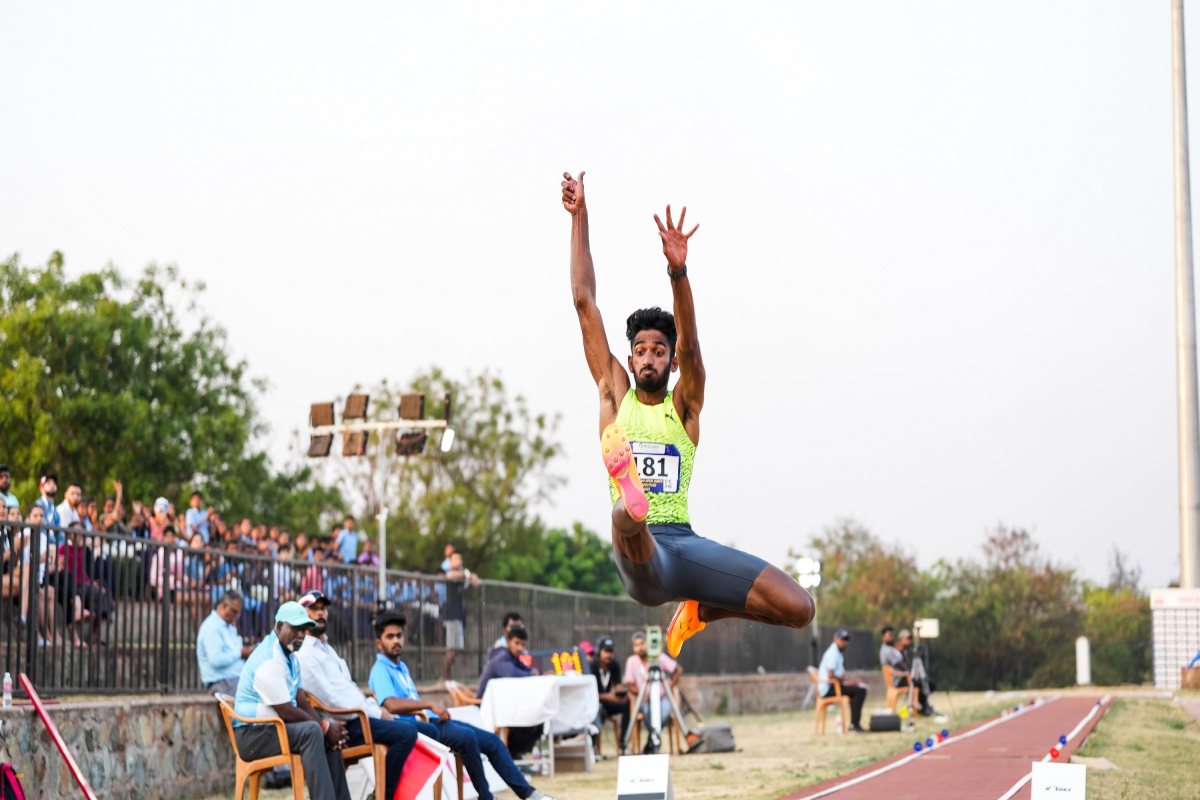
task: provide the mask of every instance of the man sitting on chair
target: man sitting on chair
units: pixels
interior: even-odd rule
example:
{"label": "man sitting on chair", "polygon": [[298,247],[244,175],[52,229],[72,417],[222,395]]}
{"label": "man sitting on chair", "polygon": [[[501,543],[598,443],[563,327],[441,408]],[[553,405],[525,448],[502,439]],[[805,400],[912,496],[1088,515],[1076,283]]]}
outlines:
{"label": "man sitting on chair", "polygon": [[[881,658],[885,664],[893,669],[893,681],[895,687],[908,687],[912,685],[911,667],[905,652],[912,643],[911,631],[903,629],[896,635],[895,646],[886,645],[881,650]],[[916,683],[919,713],[923,716],[931,716],[934,712],[922,685],[920,682]]]}
{"label": "man sitting on chair", "polygon": [[[281,718],[284,722],[290,750],[301,757],[305,784],[312,800],[350,800],[341,750],[347,738],[342,723],[322,720],[308,702],[303,688],[300,667],[294,655],[303,643],[306,631],[315,626],[303,607],[293,601],[279,605],[274,630],[254,649],[240,675],[234,707],[235,713],[248,718]],[[234,720],[234,737],[241,757],[248,761],[275,756],[283,753],[276,726],[269,724],[249,724]]]}
{"label": "man sitting on chair", "polygon": [[[416,727],[410,720],[397,718],[378,704],[372,691],[370,698],[355,684],[346,663],[328,643],[327,631],[329,599],[319,590],[311,589],[299,598],[299,602],[315,625],[297,655],[306,692],[327,707],[360,709],[368,714],[372,742],[387,746],[384,798],[393,798],[406,760],[415,746],[418,735]],[[365,745],[365,734],[358,714],[343,715],[349,747]]]}
{"label": "man sitting on chair", "polygon": [[[517,768],[500,738],[494,734],[465,723],[452,720],[448,711],[437,703],[421,700],[407,667],[399,658],[404,650],[406,618],[397,612],[387,612],[380,615],[374,623],[378,656],[370,674],[370,685],[380,703],[390,713],[413,721],[419,731],[461,755],[464,766],[481,800],[493,800],[481,759],[481,752],[520,800],[554,800],[529,784]],[[414,715],[431,712],[434,722],[426,722]]]}
{"label": "man sitting on chair", "polygon": [[848,644],[851,635],[845,628],[839,628],[835,633],[833,642],[823,655],[818,670],[818,690],[821,697],[833,697],[837,692],[832,680],[835,678],[841,681],[841,694],[850,698],[851,716],[849,731],[857,733],[865,732],[860,724],[862,708],[867,694],[867,687],[856,679],[845,675],[843,652]]}
{"label": "man sitting on chair", "polygon": [[[611,637],[605,636],[596,641],[597,653],[591,670],[597,682],[600,704],[596,722],[598,728],[602,728],[605,721],[610,718],[620,717],[620,731],[618,737],[618,750],[623,740],[630,721],[630,709],[628,699],[628,691],[622,681],[621,667],[614,657],[615,642]],[[600,734],[597,733],[595,738],[598,742]]]}
{"label": "man sitting on chair", "polygon": [[[537,675],[538,671],[522,663],[520,659],[527,647],[528,636],[523,626],[515,625],[507,630],[505,635],[506,643],[504,647],[493,647],[488,654],[488,661],[482,673],[478,687],[478,697],[482,698],[489,681],[494,678],[521,678]],[[516,757],[529,753],[542,737],[543,725],[520,727],[509,727],[507,738],[507,746],[510,754]]]}

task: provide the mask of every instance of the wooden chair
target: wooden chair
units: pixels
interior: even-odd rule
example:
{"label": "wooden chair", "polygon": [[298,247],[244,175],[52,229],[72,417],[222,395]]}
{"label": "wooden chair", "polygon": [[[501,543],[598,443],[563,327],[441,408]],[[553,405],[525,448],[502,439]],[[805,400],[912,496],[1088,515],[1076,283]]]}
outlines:
{"label": "wooden chair", "polygon": [[886,691],[886,705],[894,714],[896,711],[896,704],[898,699],[909,694],[910,686],[898,687],[894,686],[894,671],[892,667],[887,665],[883,665],[882,670]]}
{"label": "wooden chair", "polygon": [[[620,754],[621,742],[621,718],[617,716],[608,717],[605,724],[611,723],[614,731],[614,738],[618,755]],[[602,755],[602,747],[603,725],[601,731],[597,736],[596,742],[597,744],[596,749],[597,755]]]}
{"label": "wooden chair", "polygon": [[[640,729],[644,716],[636,706],[636,693],[630,692],[629,699],[631,714],[631,755],[641,754]],[[681,734],[674,719],[674,715],[670,714],[664,722],[665,728],[664,733],[668,743],[671,755],[679,755],[682,749]],[[676,706],[680,703],[678,692],[674,689],[670,689],[675,695]],[[647,692],[647,703],[649,695]]]}
{"label": "wooden chair", "polygon": [[[339,709],[321,704],[313,695],[307,694],[307,699],[313,708],[327,714],[355,714],[359,716],[365,741],[364,745],[344,748],[342,752],[346,765],[352,765],[369,756],[373,758],[373,764],[375,776],[376,796],[380,798],[386,783],[386,758],[388,746],[380,744],[374,744],[370,730],[368,714],[360,709]],[[459,800],[463,799],[463,768],[461,755],[454,752]],[[441,798],[440,776],[434,785],[433,797]]]}
{"label": "wooden chair", "polygon": [[819,674],[817,668],[809,667],[809,673],[814,685],[814,694],[816,698],[815,715],[815,733],[824,735],[826,724],[827,707],[834,704],[841,704],[842,720],[842,729],[844,733],[850,719],[850,710],[849,697],[842,694],[840,679],[830,675],[829,682],[834,688],[835,694],[828,698],[820,696],[819,685]]}
{"label": "wooden chair", "polygon": [[[277,718],[246,718],[236,713],[232,707],[232,700],[226,695],[216,694],[236,760],[234,800],[242,800],[247,781],[249,781],[250,800],[257,800],[259,793],[261,773],[283,764],[290,764],[293,800],[305,800],[303,770],[300,755],[291,753],[284,721]],[[240,755],[234,734],[233,720],[249,724],[273,724],[277,728],[282,754],[246,762]]]}
{"label": "wooden chair", "polygon": [[373,758],[376,792],[381,796],[386,779],[386,762],[387,746],[374,744],[370,728],[368,715],[360,709],[341,709],[324,705],[311,694],[306,694],[309,704],[317,711],[332,715],[356,714],[359,718],[365,742],[362,746],[346,747],[341,751],[346,766],[354,765],[364,758]]}
{"label": "wooden chair", "polygon": [[445,686],[449,695],[451,707],[459,707],[469,705],[482,705],[482,700],[478,698],[475,692],[468,687],[464,686],[457,681],[447,680]]}

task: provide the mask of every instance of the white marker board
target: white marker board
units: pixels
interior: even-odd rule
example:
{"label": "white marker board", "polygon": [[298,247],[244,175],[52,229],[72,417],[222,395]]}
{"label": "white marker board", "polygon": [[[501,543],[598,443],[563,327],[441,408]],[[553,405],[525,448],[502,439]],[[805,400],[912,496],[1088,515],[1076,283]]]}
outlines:
{"label": "white marker board", "polygon": [[665,754],[621,757],[618,764],[617,800],[674,800],[669,761],[670,756]]}
{"label": "white marker board", "polygon": [[1034,762],[1032,766],[1032,800],[1049,800],[1054,797],[1060,800],[1083,800],[1086,796],[1086,767],[1081,764],[1065,764],[1049,762]]}

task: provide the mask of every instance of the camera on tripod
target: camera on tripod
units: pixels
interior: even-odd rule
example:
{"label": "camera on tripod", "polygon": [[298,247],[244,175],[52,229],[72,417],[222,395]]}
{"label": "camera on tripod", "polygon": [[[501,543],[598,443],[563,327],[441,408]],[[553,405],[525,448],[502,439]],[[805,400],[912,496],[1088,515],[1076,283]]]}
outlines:
{"label": "camera on tripod", "polygon": [[[634,706],[635,715],[648,702],[645,720],[649,738],[642,752],[648,755],[658,753],[661,746],[663,723],[664,723],[661,702],[664,697],[668,700],[671,714],[673,714],[680,732],[688,732],[684,716],[677,703],[670,687],[665,683],[658,660],[663,651],[663,633],[660,626],[648,626],[645,633],[646,651],[648,660],[647,679],[638,694]],[[628,725],[621,747],[622,753],[628,751],[634,725]]]}

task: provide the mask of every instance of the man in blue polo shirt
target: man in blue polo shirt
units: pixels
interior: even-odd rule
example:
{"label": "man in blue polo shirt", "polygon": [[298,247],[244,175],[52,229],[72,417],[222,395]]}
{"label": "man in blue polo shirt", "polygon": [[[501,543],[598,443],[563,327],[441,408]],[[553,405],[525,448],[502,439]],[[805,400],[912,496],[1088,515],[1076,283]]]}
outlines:
{"label": "man in blue polo shirt", "polygon": [[[350,800],[341,751],[348,737],[343,725],[336,721],[322,720],[308,702],[302,684],[300,665],[295,654],[302,646],[307,630],[316,626],[298,602],[291,601],[282,604],[276,613],[274,630],[254,649],[240,675],[234,707],[235,712],[246,718],[278,718],[284,720],[290,751],[301,756],[305,782],[312,800]],[[234,720],[234,735],[240,757],[248,761],[279,755],[282,751],[275,724],[249,724]]]}
{"label": "man in blue polo shirt", "polygon": [[851,712],[849,731],[855,733],[863,733],[864,729],[860,725],[862,708],[867,694],[867,687],[860,681],[845,674],[843,653],[849,642],[850,634],[845,628],[839,628],[835,633],[833,642],[823,655],[818,668],[818,687],[821,697],[830,697],[836,694],[834,683],[840,683],[841,694],[850,698]]}
{"label": "man in blue polo shirt", "polygon": [[[530,785],[515,765],[504,743],[494,734],[451,719],[448,711],[436,703],[421,700],[406,666],[400,659],[404,646],[406,618],[402,614],[389,612],[380,615],[375,622],[376,646],[379,653],[370,674],[369,684],[378,701],[392,714],[412,719],[420,732],[436,740],[462,756],[464,765],[481,800],[492,800],[493,796],[488,786],[480,754],[484,754],[503,780],[521,800],[555,800]],[[435,723],[426,722],[415,715],[427,710],[437,719]]]}

